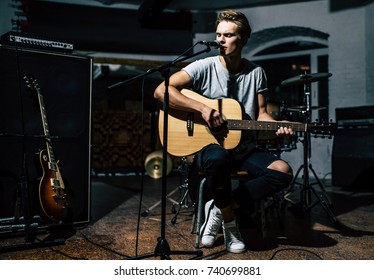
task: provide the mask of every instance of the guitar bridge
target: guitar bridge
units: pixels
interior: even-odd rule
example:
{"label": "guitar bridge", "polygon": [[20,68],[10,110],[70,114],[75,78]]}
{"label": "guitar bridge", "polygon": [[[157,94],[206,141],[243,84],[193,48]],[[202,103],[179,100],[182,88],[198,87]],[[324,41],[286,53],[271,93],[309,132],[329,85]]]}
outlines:
{"label": "guitar bridge", "polygon": [[193,114],[192,112],[189,112],[187,116],[187,120],[186,124],[188,135],[189,136],[193,136],[194,125]]}

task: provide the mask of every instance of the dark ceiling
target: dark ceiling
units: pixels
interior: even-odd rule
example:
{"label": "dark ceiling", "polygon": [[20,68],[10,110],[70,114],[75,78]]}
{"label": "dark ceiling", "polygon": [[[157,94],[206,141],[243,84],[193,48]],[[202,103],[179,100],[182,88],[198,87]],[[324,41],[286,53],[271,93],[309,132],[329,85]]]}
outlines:
{"label": "dark ceiling", "polygon": [[[114,52],[125,53],[175,55],[191,47],[196,33],[214,33],[216,15],[217,11],[227,8],[245,8],[270,5],[279,5],[300,2],[317,1],[315,0],[206,0],[61,0],[34,0],[32,1],[24,1],[27,23],[21,31],[74,43],[75,49],[85,51]],[[325,0],[330,2],[331,9],[336,9],[360,5],[372,1],[364,0]]]}
{"label": "dark ceiling", "polygon": [[148,12],[154,13],[158,13],[165,9],[171,11],[179,11],[183,10],[188,11],[215,11],[228,8],[241,8],[289,3],[299,2],[316,1],[314,0],[214,0],[216,1],[202,0],[43,0],[49,2],[72,3],[80,5],[89,5],[113,7],[119,8],[134,9],[138,10],[139,8],[148,10]]}
{"label": "dark ceiling", "polygon": [[28,2],[26,13],[28,22],[23,31],[74,43],[75,49],[91,51],[113,52],[147,54],[178,54],[192,46],[193,39],[195,33],[209,33],[213,31],[216,17],[216,11],[226,8],[239,8],[296,2],[302,2],[298,0],[228,0],[222,1],[180,0],[59,0],[36,0]]}

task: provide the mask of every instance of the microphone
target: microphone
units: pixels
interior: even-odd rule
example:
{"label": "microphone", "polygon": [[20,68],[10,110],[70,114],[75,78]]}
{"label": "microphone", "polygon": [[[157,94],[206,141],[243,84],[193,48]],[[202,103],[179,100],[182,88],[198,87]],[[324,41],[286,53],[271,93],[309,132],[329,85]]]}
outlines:
{"label": "microphone", "polygon": [[199,41],[198,44],[200,44],[204,45],[218,49],[221,45],[219,41],[215,40],[213,41]]}

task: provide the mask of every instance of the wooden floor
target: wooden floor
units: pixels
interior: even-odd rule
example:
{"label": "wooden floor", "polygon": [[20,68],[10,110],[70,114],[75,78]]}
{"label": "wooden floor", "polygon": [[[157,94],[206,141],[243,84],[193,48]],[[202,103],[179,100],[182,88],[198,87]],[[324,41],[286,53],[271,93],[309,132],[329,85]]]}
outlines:
{"label": "wooden floor", "polygon": [[[66,259],[111,260],[140,258],[151,259],[160,259],[159,248],[168,251],[161,253],[173,259],[210,259],[233,260],[237,259],[260,260],[276,259],[281,260],[297,260],[301,259],[318,260],[374,260],[374,188],[361,189],[357,186],[346,188],[333,186],[327,181],[323,182],[326,193],[331,203],[328,209],[333,210],[333,215],[328,213],[319,199],[314,196],[315,205],[308,211],[303,211],[292,205],[298,203],[303,185],[295,186],[281,210],[282,226],[274,208],[270,207],[266,213],[266,229],[264,237],[258,228],[240,228],[249,250],[238,255],[226,252],[221,232],[213,248],[195,248],[195,236],[192,229],[192,220],[194,209],[191,199],[182,201],[180,197],[187,189],[179,173],[174,171],[165,181],[166,191],[171,196],[165,202],[166,215],[162,217],[160,200],[162,192],[163,180],[138,175],[98,176],[92,178],[92,191],[91,222],[83,227],[63,227],[37,234],[35,241],[26,243],[24,233],[1,235],[0,243],[0,260],[62,260]],[[173,203],[183,201],[179,215],[175,218]],[[320,188],[317,184],[314,188],[318,194],[322,192]]]}

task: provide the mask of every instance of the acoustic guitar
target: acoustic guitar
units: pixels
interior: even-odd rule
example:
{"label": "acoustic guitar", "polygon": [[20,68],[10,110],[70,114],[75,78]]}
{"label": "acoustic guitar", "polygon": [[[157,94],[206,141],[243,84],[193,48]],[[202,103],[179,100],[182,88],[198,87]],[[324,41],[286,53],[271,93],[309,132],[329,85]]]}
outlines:
{"label": "acoustic guitar", "polygon": [[41,168],[40,169],[42,174],[39,180],[38,195],[38,201],[43,217],[55,222],[65,219],[68,213],[68,205],[67,196],[65,192],[65,186],[59,168],[58,163],[55,159],[52,144],[44,101],[43,96],[41,93],[38,83],[31,75],[25,75],[24,79],[28,88],[37,95],[39,104],[44,132],[46,148],[37,153],[37,158]]}
{"label": "acoustic guitar", "polygon": [[[222,113],[226,119],[226,125],[218,129],[210,129],[206,123],[198,112],[181,110],[169,107],[168,113],[168,146],[168,153],[175,156],[186,156],[195,153],[208,144],[218,144],[227,149],[233,149],[240,143],[241,137],[242,130],[254,130],[258,131],[262,130],[275,131],[282,127],[289,127],[296,132],[310,132],[319,135],[331,135],[336,128],[336,124],[332,123],[307,123],[272,121],[264,121],[242,120],[242,108],[239,102],[233,99],[228,98],[218,99],[209,99],[190,90],[184,89],[180,92],[188,97],[201,102],[210,107]],[[159,136],[163,144],[164,122],[164,112],[160,109],[159,118]]]}

